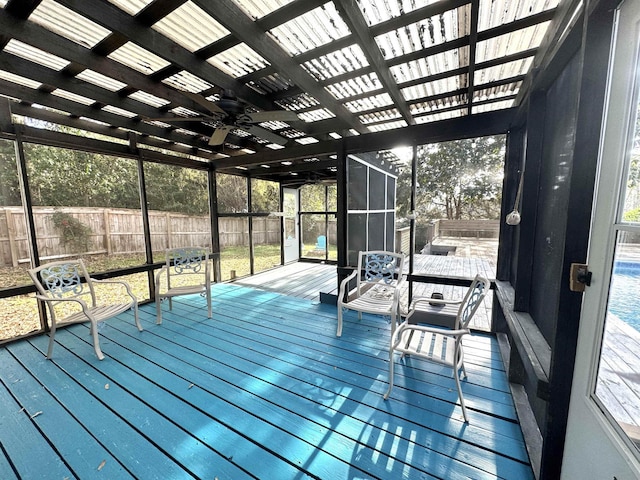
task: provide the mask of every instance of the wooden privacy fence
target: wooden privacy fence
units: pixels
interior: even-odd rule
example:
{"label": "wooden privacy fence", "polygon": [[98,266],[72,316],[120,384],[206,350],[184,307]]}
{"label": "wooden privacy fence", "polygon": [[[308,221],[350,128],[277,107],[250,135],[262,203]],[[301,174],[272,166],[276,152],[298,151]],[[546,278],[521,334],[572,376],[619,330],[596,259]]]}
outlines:
{"label": "wooden privacy fence", "polygon": [[[249,246],[249,241],[248,221],[247,217],[239,218],[224,217],[219,219],[219,236],[221,248],[238,245]],[[281,241],[281,221],[280,217],[254,217],[253,220],[252,232],[254,245],[261,244],[279,245]]]}
{"label": "wooden privacy fence", "polygon": [[434,226],[433,237],[464,237],[487,238],[497,238],[499,234],[500,223],[499,220],[453,220],[442,219],[434,221]]}
{"label": "wooden privacy fence", "polygon": [[[76,254],[143,254],[145,250],[142,216],[140,210],[124,209],[73,207],[56,208],[50,207],[33,207],[33,213],[40,260],[62,258]],[[155,252],[179,246],[210,246],[210,220],[208,216],[193,216],[177,213],[151,210],[149,215],[152,248]],[[17,266],[30,260],[29,244],[24,211],[19,207],[0,207],[0,266]],[[221,247],[236,245],[248,245],[247,218],[221,218],[219,222]],[[253,229],[254,243],[280,244],[281,218],[254,218]],[[55,224],[53,219],[54,213],[61,213],[85,226],[84,238],[71,242]],[[82,249],[77,248],[81,242]]]}

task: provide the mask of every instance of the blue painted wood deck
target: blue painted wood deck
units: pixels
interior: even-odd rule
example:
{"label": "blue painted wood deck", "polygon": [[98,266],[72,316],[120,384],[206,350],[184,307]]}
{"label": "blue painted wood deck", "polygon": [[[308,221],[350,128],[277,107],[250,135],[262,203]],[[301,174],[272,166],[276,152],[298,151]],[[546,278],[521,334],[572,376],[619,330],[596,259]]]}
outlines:
{"label": "blue painted wood deck", "polygon": [[77,325],[58,332],[51,362],[43,358],[48,336],[25,339],[0,347],[0,479],[129,478],[150,479],[385,479],[533,479],[495,338],[479,333],[466,338],[467,380],[463,385],[471,422],[465,426],[450,373],[413,358],[398,367],[392,397],[386,402],[381,397],[387,387],[389,325],[381,317],[346,314],[343,337],[335,338],[336,306],[230,284],[214,285],[214,319],[207,319],[205,301],[199,296],[175,298],[173,312],[164,311],[162,326],[155,325],[154,304],[140,308],[144,331],[138,333],[130,315],[122,314],[101,330],[101,345],[106,357],[101,363],[94,355],[86,325]]}

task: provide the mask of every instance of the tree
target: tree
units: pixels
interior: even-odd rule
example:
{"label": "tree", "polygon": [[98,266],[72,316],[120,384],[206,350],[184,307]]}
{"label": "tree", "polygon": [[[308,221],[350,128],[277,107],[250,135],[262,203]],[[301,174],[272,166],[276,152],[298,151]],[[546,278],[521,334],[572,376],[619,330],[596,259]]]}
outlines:
{"label": "tree", "polygon": [[[494,219],[499,218],[503,169],[504,165],[504,136],[491,136],[420,146],[417,150],[417,171],[416,210],[422,217],[432,219],[439,218],[456,219],[471,218]],[[404,169],[398,180],[399,214],[408,213],[411,176],[410,169]]]}
{"label": "tree", "polygon": [[276,212],[280,210],[280,193],[279,184],[276,182],[257,179],[251,179],[251,199],[252,203],[251,210],[253,212]]}
{"label": "tree", "polygon": [[20,184],[19,186],[17,167],[15,157],[15,149],[13,141],[0,140],[0,206],[20,206],[22,203],[20,192]]}
{"label": "tree", "polygon": [[216,178],[218,211],[222,213],[244,213],[248,212],[247,195],[247,179],[241,176],[217,173]]}
{"label": "tree", "polygon": [[168,211],[192,215],[208,215],[209,211],[208,192],[208,178],[206,172],[173,166],[146,162],[144,166],[147,201],[150,208],[155,210]]}
{"label": "tree", "polygon": [[134,160],[114,158],[109,156],[42,145],[25,144],[25,154],[29,180],[31,198],[34,205],[43,206],[73,206],[96,207],[140,208],[137,167]]}

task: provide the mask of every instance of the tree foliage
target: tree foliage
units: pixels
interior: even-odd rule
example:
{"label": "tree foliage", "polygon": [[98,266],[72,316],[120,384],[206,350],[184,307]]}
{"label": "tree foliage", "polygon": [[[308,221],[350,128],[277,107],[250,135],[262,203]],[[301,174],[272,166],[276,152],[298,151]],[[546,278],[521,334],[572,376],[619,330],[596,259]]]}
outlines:
{"label": "tree foliage", "polygon": [[[435,144],[423,145],[418,148],[417,169],[416,211],[424,218],[470,219],[474,218],[495,219],[499,217],[504,159],[504,136],[490,136]],[[411,176],[410,169],[405,169],[398,179],[398,193],[399,213],[402,217],[408,213],[411,187]]]}
{"label": "tree foliage", "polygon": [[275,182],[257,179],[251,179],[251,186],[252,192],[251,199],[252,205],[251,212],[258,212],[267,213],[270,212],[276,212],[280,210],[280,193],[279,184]]}
{"label": "tree foliage", "polygon": [[144,163],[146,192],[149,208],[156,210],[176,212],[194,215],[209,215],[208,191],[208,181],[207,174],[203,171],[153,163]]}
{"label": "tree foliage", "polygon": [[14,143],[11,141],[0,139],[0,206],[17,206],[21,205],[20,186],[18,180]]}
{"label": "tree foliage", "polygon": [[104,155],[40,145],[25,144],[25,153],[31,198],[34,205],[43,206],[66,206],[140,208],[140,198],[138,184],[137,164],[134,160],[120,159]]}
{"label": "tree foliage", "polygon": [[[136,160],[41,145],[25,144],[25,154],[32,205],[62,207],[69,206],[140,209],[140,197],[138,168]],[[144,164],[148,208],[197,215],[207,215],[209,210],[207,176],[206,172],[151,163]],[[1,205],[20,205],[21,201],[13,142],[1,141],[0,146],[0,199]]]}
{"label": "tree foliage", "polygon": [[216,174],[217,192],[218,211],[222,213],[244,213],[248,211],[247,196],[247,179],[241,176],[224,174]]}

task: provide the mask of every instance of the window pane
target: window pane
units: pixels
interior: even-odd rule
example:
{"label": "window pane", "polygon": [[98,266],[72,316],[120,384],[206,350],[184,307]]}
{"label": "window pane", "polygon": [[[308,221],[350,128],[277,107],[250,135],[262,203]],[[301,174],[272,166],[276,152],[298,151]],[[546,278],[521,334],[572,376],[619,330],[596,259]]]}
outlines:
{"label": "window pane", "polygon": [[211,248],[211,234],[209,208],[207,172],[153,163],[145,163],[144,168],[150,227],[152,238],[152,248],[155,262],[164,261],[165,250],[170,248],[191,247],[200,247]]}
{"label": "window pane", "polygon": [[301,214],[302,257],[325,259],[327,250],[326,225],[325,215],[321,214]]}
{"label": "window pane", "polygon": [[367,250],[367,213],[349,213],[347,222],[348,226],[348,249],[347,253],[348,261],[348,265],[353,266],[357,266],[359,252]]}
{"label": "window pane", "polygon": [[328,259],[337,261],[337,222],[336,215],[335,214],[331,215],[328,215],[327,233],[327,237]]}
{"label": "window pane", "polygon": [[[26,270],[31,267],[29,241],[25,216],[21,198],[15,154],[14,141],[0,140],[0,289],[32,284],[31,280]],[[34,295],[30,294],[0,299],[0,340],[6,340],[42,330],[37,304]]]}
{"label": "window pane", "polygon": [[632,144],[630,150],[629,167],[626,186],[625,197],[625,201],[623,211],[623,221],[635,223],[640,223],[640,104],[637,110],[635,126],[635,130],[632,136]]}
{"label": "window pane", "polygon": [[300,210],[303,212],[324,212],[326,207],[325,192],[325,185],[316,184],[314,185],[306,185],[300,188],[300,203],[301,201]]}
{"label": "window pane", "polygon": [[48,146],[25,144],[25,151],[38,248],[41,263],[61,259],[82,257],[90,272],[140,265],[145,262],[145,252],[136,161]]}
{"label": "window pane", "polygon": [[281,265],[281,221],[280,217],[258,217],[252,219],[252,230],[254,254],[254,273],[256,273]]}
{"label": "window pane", "polygon": [[221,276],[223,281],[238,277],[245,276],[250,274],[250,256],[249,241],[248,218],[235,218],[228,217],[219,219]]}
{"label": "window pane", "polygon": [[30,265],[30,254],[26,220],[22,203],[15,155],[14,142],[6,140],[0,140],[0,288],[4,288],[32,284],[26,270]]}
{"label": "window pane", "polygon": [[369,198],[369,210],[384,210],[386,207],[386,201],[385,197],[386,193],[386,189],[385,174],[373,168],[369,168],[369,184],[368,186],[369,190],[368,194]]}
{"label": "window pane", "polygon": [[618,424],[639,447],[638,432],[640,432],[640,399],[638,395],[640,388],[640,379],[638,375],[638,367],[640,360],[637,353],[640,342],[640,298],[637,293],[640,289],[640,233],[619,232],[609,292],[604,335],[595,393]]}
{"label": "window pane", "polygon": [[246,213],[248,210],[248,203],[247,178],[233,175],[220,174],[216,174],[218,213]]}
{"label": "window pane", "polygon": [[263,213],[276,212],[280,211],[280,194],[279,183],[257,179],[251,179],[252,195],[252,206],[251,211]]}
{"label": "window pane", "polygon": [[349,159],[347,177],[348,175],[348,210],[366,210],[368,205],[367,200],[368,191],[367,172],[367,166],[353,159]]}
{"label": "window pane", "polygon": [[337,186],[334,184],[327,187],[327,210],[330,212],[337,212]]}

